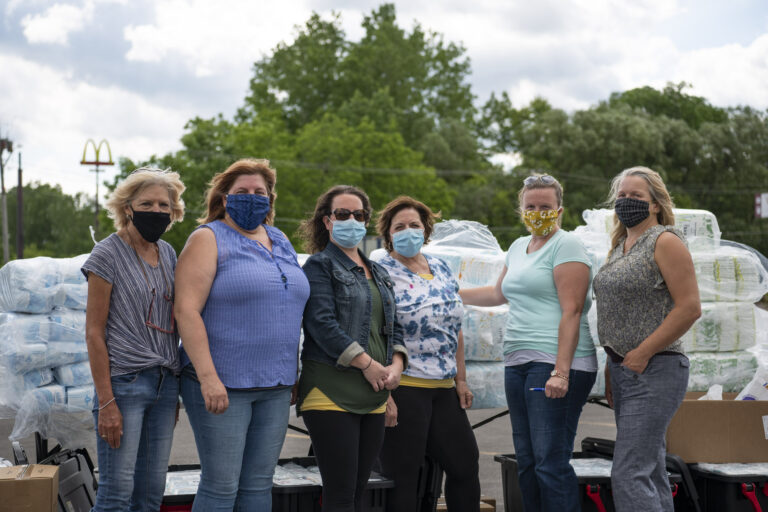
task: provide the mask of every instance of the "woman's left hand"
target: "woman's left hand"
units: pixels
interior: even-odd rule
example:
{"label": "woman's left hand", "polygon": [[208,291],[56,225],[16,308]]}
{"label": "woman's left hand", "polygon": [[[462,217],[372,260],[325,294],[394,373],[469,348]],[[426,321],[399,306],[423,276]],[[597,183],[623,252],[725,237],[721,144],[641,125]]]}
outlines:
{"label": "woman's left hand", "polygon": [[471,408],[473,400],[474,395],[468,387],[466,381],[458,380],[460,381],[456,381],[456,385],[455,389],[459,399],[461,408],[463,409],[467,409]]}
{"label": "woman's left hand", "polygon": [[645,357],[641,351],[636,348],[628,352],[625,356],[622,365],[626,367],[633,372],[639,375],[643,373],[647,366],[650,358]]}
{"label": "woman's left hand", "polygon": [[388,390],[392,390],[396,389],[399,385],[403,369],[403,365],[399,357],[395,357],[390,365],[386,367],[388,375],[385,381],[385,385],[384,387]]}
{"label": "woman's left hand", "polygon": [[568,391],[568,386],[569,382],[560,377],[554,376],[549,378],[545,385],[545,396],[548,398],[561,398],[565,397]]}
{"label": "woman's left hand", "polygon": [[390,395],[387,400],[386,404],[385,419],[385,427],[396,427],[398,423],[397,420],[398,412],[396,404],[392,396]]}

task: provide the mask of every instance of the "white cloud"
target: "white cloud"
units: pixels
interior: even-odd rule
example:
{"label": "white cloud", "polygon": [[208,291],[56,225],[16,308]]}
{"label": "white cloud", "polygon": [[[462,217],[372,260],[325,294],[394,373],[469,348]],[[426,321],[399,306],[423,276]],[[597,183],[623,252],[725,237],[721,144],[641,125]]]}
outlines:
{"label": "white cloud", "polygon": [[[159,104],[153,104],[136,94],[117,87],[97,87],[81,81],[73,80],[58,71],[6,54],[0,54],[0,68],[16,79],[0,81],[0,97],[13,98],[0,108],[0,117],[3,121],[3,131],[18,147],[22,146],[25,181],[39,181],[61,184],[66,193],[84,191],[93,195],[95,178],[79,163],[86,140],[106,138],[110,142],[114,160],[123,155],[140,160],[154,153],[162,154],[180,147],[179,141],[185,121],[198,112],[173,110]],[[11,169],[15,169],[15,156],[11,163]],[[117,172],[112,168],[107,176]]]}
{"label": "white cloud", "polygon": [[93,20],[94,8],[94,1],[86,0],[83,5],[79,7],[71,5],[58,3],[53,5],[40,14],[29,14],[23,17],[21,21],[24,34],[28,42],[33,44],[46,43],[67,45],[69,34],[81,30]]}
{"label": "white cloud", "polygon": [[128,27],[124,28],[124,38],[132,44],[126,56],[128,61],[160,62],[171,59],[180,60],[198,77],[217,75],[230,75],[230,79],[247,81],[251,65],[272,49],[278,42],[292,39],[294,25],[303,23],[312,12],[300,2],[254,2],[250,0],[230,0],[226,2],[212,2],[205,0],[159,0],[153,3],[155,23]]}

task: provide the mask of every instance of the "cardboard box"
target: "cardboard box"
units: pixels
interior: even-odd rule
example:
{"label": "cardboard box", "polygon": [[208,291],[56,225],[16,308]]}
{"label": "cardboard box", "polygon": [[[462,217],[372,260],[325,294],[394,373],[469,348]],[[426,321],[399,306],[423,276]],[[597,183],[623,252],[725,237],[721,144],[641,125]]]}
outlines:
{"label": "cardboard box", "polygon": [[736,393],[723,393],[723,401],[711,400],[696,400],[705,393],[687,393],[683,402],[669,425],[666,436],[667,452],[678,455],[687,463],[705,462],[712,463],[741,463],[768,462],[768,401],[756,401],[734,400]]}
{"label": "cardboard box", "polygon": [[55,466],[33,464],[0,468],[0,509],[18,512],[58,512],[58,489],[59,467]]}

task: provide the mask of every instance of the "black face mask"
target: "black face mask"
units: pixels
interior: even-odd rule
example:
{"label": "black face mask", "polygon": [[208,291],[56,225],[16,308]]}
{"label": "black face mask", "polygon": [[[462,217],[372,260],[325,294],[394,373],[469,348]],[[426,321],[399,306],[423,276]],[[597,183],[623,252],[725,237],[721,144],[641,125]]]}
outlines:
{"label": "black face mask", "polygon": [[147,211],[135,211],[131,208],[133,215],[131,219],[133,224],[144,239],[148,242],[152,243],[157,242],[166,230],[171,221],[170,213]]}
{"label": "black face mask", "polygon": [[650,203],[646,201],[630,198],[620,198],[615,201],[615,212],[620,222],[627,227],[632,227],[637,225],[649,217],[650,213],[649,209]]}

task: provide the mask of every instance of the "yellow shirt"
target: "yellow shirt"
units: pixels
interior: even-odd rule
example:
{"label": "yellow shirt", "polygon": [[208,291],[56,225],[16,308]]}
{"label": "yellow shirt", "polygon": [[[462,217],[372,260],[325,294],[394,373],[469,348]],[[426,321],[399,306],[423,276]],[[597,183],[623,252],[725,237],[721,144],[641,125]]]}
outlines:
{"label": "yellow shirt", "polygon": [[[319,388],[313,387],[304,399],[301,405],[301,411],[307,411],[311,410],[320,411],[331,411],[348,412],[329,399]],[[385,413],[386,407],[386,402],[383,404],[368,414],[381,414]]]}
{"label": "yellow shirt", "polygon": [[428,379],[413,377],[406,375],[401,375],[400,386],[405,386],[421,388],[429,388],[433,389],[438,388],[444,389],[445,388],[451,388],[455,386],[455,382],[453,378],[445,379]]}

